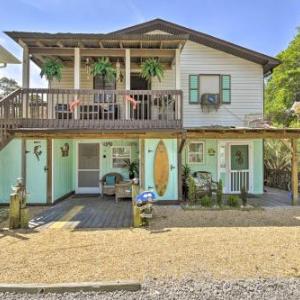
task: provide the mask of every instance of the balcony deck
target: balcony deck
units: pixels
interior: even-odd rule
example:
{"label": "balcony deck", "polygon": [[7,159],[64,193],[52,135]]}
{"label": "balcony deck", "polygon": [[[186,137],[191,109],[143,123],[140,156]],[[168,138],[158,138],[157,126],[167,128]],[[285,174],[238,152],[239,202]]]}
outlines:
{"label": "balcony deck", "polygon": [[83,129],[104,130],[139,130],[182,129],[182,90],[86,90],[64,89],[19,89],[0,101],[0,139],[3,140],[8,137],[10,130],[23,129],[55,129],[59,130],[70,129],[85,130]]}

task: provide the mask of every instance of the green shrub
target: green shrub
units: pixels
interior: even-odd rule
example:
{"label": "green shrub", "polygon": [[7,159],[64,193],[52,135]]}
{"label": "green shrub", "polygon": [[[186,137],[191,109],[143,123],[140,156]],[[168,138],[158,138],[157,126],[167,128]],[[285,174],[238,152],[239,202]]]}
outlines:
{"label": "green shrub", "polygon": [[217,186],[216,199],[217,204],[220,208],[221,207],[223,203],[222,199],[223,201],[223,189],[222,180],[220,179]]}
{"label": "green shrub", "polygon": [[227,204],[231,207],[239,207],[239,197],[235,195],[229,195],[227,200]]}
{"label": "green shrub", "polygon": [[197,199],[197,190],[195,182],[193,178],[191,177],[193,176],[189,176],[188,181],[187,179],[188,183],[188,200],[189,204],[195,204]]}
{"label": "green shrub", "polygon": [[247,205],[247,192],[245,187],[244,185],[241,189],[240,197],[242,201],[242,205],[245,206]]}
{"label": "green shrub", "polygon": [[207,195],[203,196],[200,200],[200,202],[201,206],[207,207],[211,207],[212,205],[212,198]]}

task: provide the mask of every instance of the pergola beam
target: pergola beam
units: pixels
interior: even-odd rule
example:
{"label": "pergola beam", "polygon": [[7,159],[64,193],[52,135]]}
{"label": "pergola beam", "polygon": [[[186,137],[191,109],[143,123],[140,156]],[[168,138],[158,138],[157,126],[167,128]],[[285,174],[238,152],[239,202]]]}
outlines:
{"label": "pergola beam", "polygon": [[[29,47],[29,53],[33,55],[36,54],[41,55],[54,56],[52,55],[61,56],[73,56],[74,48],[64,47],[54,47],[56,48],[50,47]],[[115,48],[107,49],[109,48],[83,48],[81,52],[81,56],[100,56],[117,57],[121,57],[125,55],[125,49]],[[172,49],[131,49],[131,57],[174,57],[176,50]]]}

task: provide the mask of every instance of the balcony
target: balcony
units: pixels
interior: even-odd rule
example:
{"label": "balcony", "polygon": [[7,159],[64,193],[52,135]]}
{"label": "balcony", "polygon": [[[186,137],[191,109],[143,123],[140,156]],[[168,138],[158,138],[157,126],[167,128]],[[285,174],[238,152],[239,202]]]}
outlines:
{"label": "balcony", "polygon": [[180,129],[182,126],[182,90],[96,90],[52,89],[19,89],[0,101],[0,135],[4,138],[11,129],[73,129],[125,130]]}

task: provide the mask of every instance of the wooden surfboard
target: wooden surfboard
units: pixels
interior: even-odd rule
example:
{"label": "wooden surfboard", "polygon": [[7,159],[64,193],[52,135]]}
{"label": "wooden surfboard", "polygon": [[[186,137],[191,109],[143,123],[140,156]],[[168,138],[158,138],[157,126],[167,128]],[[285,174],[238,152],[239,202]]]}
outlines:
{"label": "wooden surfboard", "polygon": [[161,140],[158,144],[155,152],[154,161],[154,184],[157,192],[159,196],[163,196],[166,192],[169,178],[169,162],[167,149],[163,141]]}

